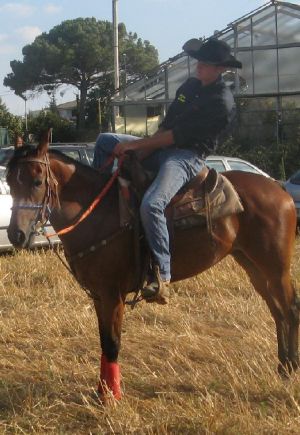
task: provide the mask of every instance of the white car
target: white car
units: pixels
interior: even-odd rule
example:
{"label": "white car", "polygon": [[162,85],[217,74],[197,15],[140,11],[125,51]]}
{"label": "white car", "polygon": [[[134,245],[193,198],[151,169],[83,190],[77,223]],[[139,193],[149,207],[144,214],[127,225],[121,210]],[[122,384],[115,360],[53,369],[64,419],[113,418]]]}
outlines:
{"label": "white car", "polygon": [[[0,225],[0,252],[8,251],[13,249],[13,247],[8,239],[7,230],[10,221],[11,213],[12,202],[12,198],[9,192],[9,187],[6,182],[6,168],[1,166],[0,167]],[[34,248],[41,246],[50,246],[47,240],[43,235],[39,235],[35,237],[33,245]],[[49,225],[46,225],[46,229],[49,234],[54,232],[53,228]],[[59,241],[58,237],[56,236],[51,239],[51,243],[58,243]]]}
{"label": "white car", "polygon": [[236,170],[250,172],[262,175],[270,178],[270,176],[266,173],[251,163],[247,161],[243,160],[239,158],[231,157],[219,156],[211,155],[206,158],[205,162],[208,167],[213,168],[218,172],[222,172],[232,170]]}

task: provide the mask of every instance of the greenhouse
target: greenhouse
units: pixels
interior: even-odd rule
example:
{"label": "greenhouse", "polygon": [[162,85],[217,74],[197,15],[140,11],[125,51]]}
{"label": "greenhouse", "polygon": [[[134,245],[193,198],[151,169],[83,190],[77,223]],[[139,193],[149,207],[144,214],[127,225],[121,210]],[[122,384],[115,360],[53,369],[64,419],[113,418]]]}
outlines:
{"label": "greenhouse", "polygon": [[[228,71],[224,76],[227,83],[233,89],[236,100],[239,118],[239,125],[252,131],[254,141],[259,141],[259,119],[263,125],[277,141],[281,141],[288,136],[291,124],[299,119],[300,101],[300,81],[298,77],[300,69],[300,6],[290,3],[273,0],[229,24],[224,30],[215,32],[212,36],[225,41],[232,47],[232,52],[243,64],[243,69],[234,71]],[[160,65],[159,69],[153,74],[128,84],[113,101],[113,105],[119,108],[115,111],[115,131],[136,134],[153,134],[165,113],[168,106],[174,98],[176,90],[193,73],[196,61],[182,53]],[[265,117],[258,116],[263,112]]]}

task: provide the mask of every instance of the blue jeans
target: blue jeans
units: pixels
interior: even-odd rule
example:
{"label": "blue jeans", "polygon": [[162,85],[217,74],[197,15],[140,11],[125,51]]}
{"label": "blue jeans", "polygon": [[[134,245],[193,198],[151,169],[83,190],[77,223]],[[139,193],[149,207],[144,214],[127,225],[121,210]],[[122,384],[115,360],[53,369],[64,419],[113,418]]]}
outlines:
{"label": "blue jeans", "polygon": [[[158,264],[162,280],[166,281],[171,279],[170,261],[170,247],[169,236],[165,214],[165,209],[171,200],[182,187],[196,176],[201,171],[204,166],[204,161],[200,158],[196,152],[190,149],[180,149],[173,147],[169,147],[156,151],[143,161],[143,166],[157,173],[156,177],[151,185],[146,192],[142,201],[140,211],[142,221],[148,243],[154,257],[154,261]],[[98,150],[97,160],[95,159],[96,155],[96,149],[94,160],[103,164],[103,163],[112,152],[114,147],[118,142],[125,141],[124,137],[129,141],[139,138],[127,135],[119,135],[106,133],[99,136],[96,143]]]}
{"label": "blue jeans", "polygon": [[[139,137],[128,135],[123,134],[105,133],[100,133],[96,141],[92,166],[98,169],[102,167],[111,155],[114,149],[116,144],[120,142],[127,142],[133,140],[139,139]],[[112,167],[113,163],[106,168],[105,167],[105,172],[111,172]]]}

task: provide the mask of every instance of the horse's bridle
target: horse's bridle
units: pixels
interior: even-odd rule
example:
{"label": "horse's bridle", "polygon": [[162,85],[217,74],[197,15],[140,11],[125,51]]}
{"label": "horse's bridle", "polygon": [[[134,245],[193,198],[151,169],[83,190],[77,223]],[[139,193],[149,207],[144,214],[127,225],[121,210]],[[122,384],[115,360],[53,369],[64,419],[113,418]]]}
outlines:
{"label": "horse's bridle", "polygon": [[35,229],[38,223],[43,227],[47,222],[51,214],[52,208],[54,204],[60,205],[59,201],[58,190],[58,183],[51,169],[50,162],[48,155],[49,154],[45,154],[44,159],[34,158],[23,158],[18,161],[18,163],[39,163],[45,165],[46,171],[46,177],[45,181],[46,187],[45,194],[43,200],[41,204],[18,204],[12,206],[11,210],[37,210],[37,212],[34,223],[34,227]]}

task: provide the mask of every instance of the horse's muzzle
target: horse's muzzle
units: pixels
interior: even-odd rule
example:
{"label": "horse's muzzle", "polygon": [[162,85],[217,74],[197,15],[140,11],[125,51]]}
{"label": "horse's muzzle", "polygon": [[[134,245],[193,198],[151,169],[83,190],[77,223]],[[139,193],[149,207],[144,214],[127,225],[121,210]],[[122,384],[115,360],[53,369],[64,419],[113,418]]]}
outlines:
{"label": "horse's muzzle", "polygon": [[28,249],[31,247],[34,240],[35,233],[33,232],[29,232],[29,234],[25,234],[25,232],[18,228],[11,228],[11,226],[9,226],[7,230],[8,238],[11,243],[15,248],[20,249]]}

